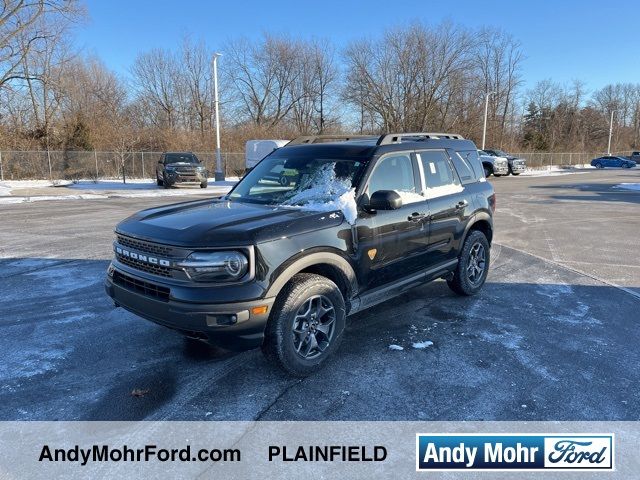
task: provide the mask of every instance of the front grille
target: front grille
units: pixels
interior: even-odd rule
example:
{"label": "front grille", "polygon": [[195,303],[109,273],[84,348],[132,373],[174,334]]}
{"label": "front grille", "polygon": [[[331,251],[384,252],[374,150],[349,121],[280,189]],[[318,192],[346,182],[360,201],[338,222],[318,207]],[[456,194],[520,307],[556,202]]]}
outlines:
{"label": "front grille", "polygon": [[169,267],[151,264],[127,257],[123,256],[116,253],[116,257],[119,262],[126,265],[139,270],[152,274],[165,277],[172,277],[171,270]]}
{"label": "front grille", "polygon": [[157,285],[133,278],[114,269],[113,276],[113,282],[127,289],[152,297],[165,301],[169,301],[170,292],[169,288]]}
{"label": "front grille", "polygon": [[162,256],[171,256],[172,248],[167,246],[162,245],[144,241],[135,239],[121,235],[117,235],[117,241],[120,245],[134,249],[140,251],[148,253],[156,254]]}

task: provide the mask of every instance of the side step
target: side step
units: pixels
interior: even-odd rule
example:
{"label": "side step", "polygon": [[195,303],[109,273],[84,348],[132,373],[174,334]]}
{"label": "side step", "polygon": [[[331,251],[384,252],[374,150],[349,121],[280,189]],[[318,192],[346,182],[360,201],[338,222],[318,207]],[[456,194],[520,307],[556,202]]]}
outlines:
{"label": "side step", "polygon": [[356,297],[351,302],[351,308],[348,315],[353,314],[381,303],[400,295],[406,291],[440,277],[449,278],[453,275],[451,271],[457,264],[459,259],[454,259],[397,281],[392,283],[375,288]]}

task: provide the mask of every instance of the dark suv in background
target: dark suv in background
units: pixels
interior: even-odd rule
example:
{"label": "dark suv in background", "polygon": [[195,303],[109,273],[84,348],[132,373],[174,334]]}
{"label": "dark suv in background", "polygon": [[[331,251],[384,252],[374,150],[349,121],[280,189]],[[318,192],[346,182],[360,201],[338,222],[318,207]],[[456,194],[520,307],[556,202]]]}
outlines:
{"label": "dark suv in background", "polygon": [[199,184],[201,188],[206,188],[208,181],[208,172],[205,167],[198,159],[195,154],[188,152],[168,152],[163,154],[157,165],[156,171],[157,185],[168,188],[179,183],[194,183]]}
{"label": "dark suv in background", "polygon": [[[412,133],[338,141],[340,137],[302,137],[264,157],[225,197],[187,202],[144,210],[117,225],[114,254],[104,285],[115,304],[149,320],[228,349],[248,349],[261,346],[266,356],[294,375],[306,375],[320,367],[341,342],[347,316],[390,299],[424,283],[443,277],[455,293],[472,296],[481,289],[488,274],[495,205],[494,187],[487,181],[474,143],[454,134]],[[279,182],[277,173],[287,171],[288,183]]]}
{"label": "dark suv in background", "polygon": [[508,165],[508,173],[516,176],[526,171],[526,160],[509,154],[501,150],[493,149],[486,149],[483,151],[492,156],[497,157],[502,157],[507,159]]}

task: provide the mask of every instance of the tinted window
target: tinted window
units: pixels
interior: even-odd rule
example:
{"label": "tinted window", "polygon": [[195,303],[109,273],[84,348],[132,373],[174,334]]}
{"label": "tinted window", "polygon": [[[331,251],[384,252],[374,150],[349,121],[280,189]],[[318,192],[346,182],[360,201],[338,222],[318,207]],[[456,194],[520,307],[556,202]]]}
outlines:
{"label": "tinted window", "polygon": [[367,192],[370,195],[375,192],[381,190],[392,190],[397,192],[401,198],[404,205],[424,201],[426,200],[421,191],[422,187],[416,185],[418,172],[414,169],[414,162],[409,154],[404,153],[402,154],[396,154],[384,158],[375,165],[374,170],[370,177]]}
{"label": "tinted window", "polygon": [[471,163],[472,159],[470,158],[471,152],[454,152],[451,158],[459,176],[462,183],[465,184],[474,181],[476,176]]}
{"label": "tinted window", "polygon": [[456,173],[452,167],[447,154],[443,151],[423,151],[418,153],[423,166],[427,189],[426,194],[428,198],[433,198],[441,196],[448,195],[462,191],[460,181]]}

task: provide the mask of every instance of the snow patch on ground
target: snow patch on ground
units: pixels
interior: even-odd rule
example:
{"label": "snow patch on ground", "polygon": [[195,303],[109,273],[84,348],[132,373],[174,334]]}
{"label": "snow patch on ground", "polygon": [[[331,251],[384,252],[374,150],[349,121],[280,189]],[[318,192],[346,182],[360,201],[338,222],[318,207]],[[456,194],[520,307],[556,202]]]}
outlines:
{"label": "snow patch on ground", "polygon": [[388,346],[389,350],[400,351],[404,350],[405,349],[401,346],[396,344],[392,344]]}
{"label": "snow patch on ground", "polygon": [[335,163],[328,163],[321,166],[313,176],[302,183],[299,190],[294,195],[283,202],[283,206],[298,207],[304,210],[323,212],[341,211],[348,223],[354,224],[357,216],[357,208],[355,198],[355,191],[349,180],[335,178]]}
{"label": "snow patch on ground", "polygon": [[614,188],[630,190],[636,191],[640,191],[640,183],[623,183],[621,184],[615,185]]}
{"label": "snow patch on ground", "polygon": [[415,349],[424,349],[433,345],[433,343],[434,342],[426,340],[428,341],[418,342],[416,342],[412,344],[412,347]]}

